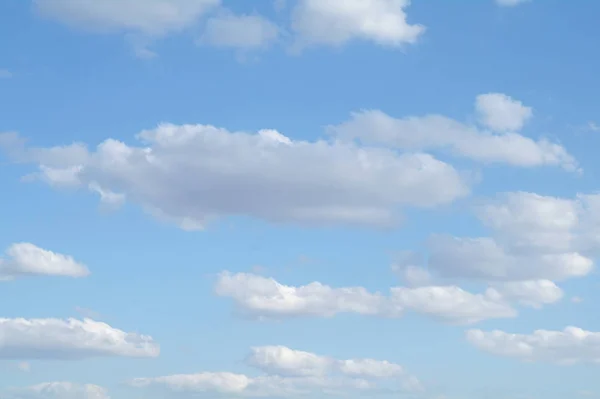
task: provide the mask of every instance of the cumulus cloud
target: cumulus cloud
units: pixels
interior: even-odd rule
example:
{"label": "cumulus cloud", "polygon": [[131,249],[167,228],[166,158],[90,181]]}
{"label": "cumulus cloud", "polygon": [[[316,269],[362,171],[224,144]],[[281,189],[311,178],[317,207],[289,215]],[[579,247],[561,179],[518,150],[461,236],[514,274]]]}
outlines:
{"label": "cumulus cloud", "polygon": [[237,15],[230,13],[224,13],[210,18],[206,22],[204,32],[200,39],[200,43],[207,44],[218,47],[226,47],[244,50],[260,49],[265,47],[277,40],[280,34],[280,28],[274,23],[262,16],[258,15]]}
{"label": "cumulus cloud", "polygon": [[264,375],[256,377],[226,372],[207,372],[147,378],[138,378],[131,381],[131,385],[141,388],[151,386],[161,386],[177,392],[204,393],[216,393],[239,396],[277,397],[302,394],[347,394],[358,389],[364,392],[383,389],[379,381],[391,381],[397,384],[391,391],[413,393],[423,391],[423,386],[416,377],[406,372],[402,366],[390,362],[371,359],[356,359],[340,360],[308,352],[300,351],[281,346],[254,347],[246,359],[246,363],[263,371]]}
{"label": "cumulus cloud", "polygon": [[57,253],[40,248],[30,243],[17,243],[10,246],[5,252],[5,256],[0,258],[0,281],[5,280],[10,280],[21,277],[32,276],[44,276],[83,277],[89,275],[89,271],[85,265],[77,262],[70,256]]}
{"label": "cumulus cloud", "polygon": [[579,363],[600,363],[600,332],[593,332],[570,326],[561,331],[537,330],[530,334],[515,334],[497,330],[488,332],[480,330],[467,330],[467,340],[478,349],[495,355],[516,358],[529,362],[544,362],[568,365]]}
{"label": "cumulus cloud", "polygon": [[163,124],[152,130],[143,131],[137,136],[142,145],[129,145],[110,138],[91,151],[81,144],[43,148],[28,147],[23,139],[12,133],[0,135],[0,144],[15,161],[37,164],[40,172],[32,176],[57,187],[91,187],[106,198],[118,200],[125,198],[140,205],[151,214],[187,229],[201,229],[211,220],[224,216],[245,215],[276,223],[292,223],[306,225],[358,225],[376,227],[397,225],[400,209],[404,206],[430,207],[449,203],[467,194],[469,187],[462,175],[451,166],[425,153],[403,153],[384,149],[363,147],[350,143],[293,140],[274,130],[261,130],[256,134],[233,132],[207,125],[177,125]]}
{"label": "cumulus cloud", "polygon": [[407,0],[347,0],[343,1],[331,0],[300,0],[292,11],[292,29],[296,36],[296,47],[301,48],[321,45],[340,46],[356,39],[370,41],[386,47],[396,47],[415,43],[425,30],[425,26],[408,23],[405,10],[411,3]]}
{"label": "cumulus cloud", "polygon": [[533,114],[532,108],[523,105],[523,103],[504,94],[498,93],[489,93],[477,96],[475,107],[481,122],[484,126],[494,131],[517,131],[521,130],[527,120],[531,118]]}
{"label": "cumulus cloud", "polygon": [[110,399],[106,389],[100,386],[91,384],[78,384],[67,382],[48,382],[24,388],[15,388],[0,392],[1,398],[12,399]]}
{"label": "cumulus cloud", "polygon": [[[502,193],[493,198],[482,202],[476,207],[476,215],[492,233],[490,237],[474,237],[431,236],[427,243],[427,265],[411,265],[410,274],[429,273],[444,279],[470,279],[497,284],[513,282],[511,292],[516,286],[521,289],[537,287],[534,291],[543,287],[550,297],[559,297],[558,287],[551,286],[551,282],[583,277],[589,275],[594,268],[594,259],[600,252],[600,195],[596,194],[580,194],[572,198],[561,198],[524,192]],[[399,264],[398,268],[406,274],[408,265]]]}
{"label": "cumulus cloud", "polygon": [[82,321],[74,319],[17,319],[0,318],[0,359],[79,359],[95,357],[115,356],[126,357],[156,357],[159,353],[159,345],[149,336],[129,333],[112,327],[108,324],[86,319]]}
{"label": "cumulus cloud", "polygon": [[569,170],[578,170],[576,160],[560,145],[545,139],[535,140],[517,133],[532,114],[531,108],[523,106],[520,102],[503,94],[491,93],[478,96],[476,102],[476,109],[484,128],[464,123],[442,115],[411,116],[402,118],[395,118],[377,110],[369,110],[353,113],[350,120],[341,124],[328,127],[329,133],[339,138],[349,140],[359,139],[362,143],[373,144],[383,144],[404,150],[450,150],[453,154],[484,163],[502,163],[520,167],[530,167],[553,165]]}
{"label": "cumulus cloud", "polygon": [[332,317],[341,313],[349,313],[390,318],[400,317],[407,311],[413,311],[450,324],[469,324],[488,319],[514,317],[517,311],[493,290],[482,294],[472,294],[456,286],[427,286],[414,288],[392,287],[389,294],[372,293],[361,287],[353,287],[335,288],[315,282],[299,287],[283,285],[271,278],[242,273],[234,274],[226,272],[220,275],[215,288],[217,295],[233,299],[239,311],[248,316],[269,319],[309,316],[316,317]]}

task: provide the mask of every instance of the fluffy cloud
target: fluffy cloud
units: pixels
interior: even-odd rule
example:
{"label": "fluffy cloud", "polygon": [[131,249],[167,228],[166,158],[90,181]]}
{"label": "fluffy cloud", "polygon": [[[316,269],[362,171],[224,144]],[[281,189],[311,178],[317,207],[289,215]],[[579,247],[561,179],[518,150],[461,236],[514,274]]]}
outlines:
{"label": "fluffy cloud", "polygon": [[409,281],[420,275],[436,276],[445,279],[471,279],[491,283],[510,291],[515,298],[516,291],[522,291],[523,301],[527,301],[526,296],[536,292],[544,302],[561,296],[559,289],[551,282],[587,276],[594,268],[594,259],[600,252],[600,194],[580,194],[571,199],[545,196],[524,192],[502,193],[493,199],[482,202],[476,209],[477,216],[492,233],[491,237],[468,238],[444,236],[432,236],[427,243],[428,257],[427,268],[422,268],[416,255],[412,254],[411,262],[400,262],[395,266]]}
{"label": "fluffy cloud", "polygon": [[399,392],[422,392],[423,387],[417,378],[405,372],[402,366],[390,362],[371,359],[359,359],[339,360],[307,352],[295,350],[282,346],[253,347],[251,354],[245,359],[248,364],[266,372],[265,375],[254,377],[226,372],[209,372],[148,378],[137,378],[130,383],[136,387],[161,386],[177,392],[214,393],[241,396],[277,397],[301,394],[346,394],[355,390],[368,391],[382,389],[378,382],[387,380],[396,382],[396,386],[390,389]]}
{"label": "fluffy cloud", "polygon": [[70,256],[60,254],[40,248],[30,243],[19,243],[11,245],[6,251],[5,258],[0,258],[0,280],[13,280],[11,279],[27,276],[52,276],[75,277],[83,277],[88,276],[89,272],[86,266],[77,262]]}
{"label": "fluffy cloud", "polygon": [[151,337],[123,331],[112,327],[107,324],[87,319],[82,321],[74,319],[14,319],[0,318],[0,359],[79,359],[104,356],[139,357],[156,357],[159,353],[159,347]]}
{"label": "fluffy cloud", "polygon": [[362,287],[333,288],[317,282],[298,287],[282,285],[273,279],[246,273],[231,274],[226,272],[220,275],[215,288],[217,295],[232,298],[240,311],[249,316],[264,318],[278,318],[308,316],[319,317],[331,317],[341,313],[351,313],[390,318],[401,317],[405,311],[417,312],[448,323],[457,324],[468,324],[487,319],[514,317],[516,312],[498,292],[489,290],[482,294],[473,294],[454,286],[427,286],[414,288],[394,287],[390,289],[390,294],[386,296],[379,293],[371,293]]}
{"label": "fluffy cloud", "polygon": [[104,140],[93,152],[80,144],[47,148],[28,148],[20,137],[11,133],[0,135],[0,144],[16,161],[37,164],[41,170],[34,176],[54,186],[90,187],[91,183],[97,192],[113,193],[105,198],[126,198],[141,205],[151,214],[190,230],[202,228],[212,219],[232,215],[247,215],[272,222],[317,225],[343,225],[388,226],[396,224],[401,206],[429,207],[448,203],[467,194],[470,190],[461,175],[451,166],[423,153],[399,154],[395,151],[357,146],[351,143],[294,141],[273,130],[262,130],[255,134],[229,131],[206,125],[174,125],[164,124],[153,130],[143,131],[137,137],[144,145],[133,146],[113,139]]}
{"label": "fluffy cloud", "polygon": [[257,15],[235,15],[231,13],[223,13],[223,14],[212,17],[207,20],[203,34],[199,42],[219,47],[227,47],[246,50],[263,48],[278,39],[280,32],[279,27],[264,17]]}
{"label": "fluffy cloud", "polygon": [[497,330],[489,332],[478,330],[469,330],[466,337],[470,343],[479,349],[495,355],[517,358],[529,362],[547,362],[567,365],[579,363],[600,363],[600,332],[593,332],[574,327],[568,327],[561,331],[536,330],[531,334],[513,334]]}
{"label": "fluffy cloud", "polygon": [[0,397],[8,399],[110,399],[106,389],[97,385],[87,384],[82,385],[68,382],[52,382],[35,385],[25,388],[15,388],[0,392]]}
{"label": "fluffy cloud", "polygon": [[491,93],[478,96],[476,100],[476,110],[483,125],[483,129],[476,126],[463,123],[441,115],[414,116],[402,118],[395,118],[377,110],[369,110],[353,113],[350,120],[339,125],[328,127],[329,132],[336,137],[349,140],[358,139],[364,143],[376,143],[388,145],[404,150],[448,149],[454,154],[485,163],[504,163],[521,167],[530,167],[546,165],[556,165],[568,170],[577,170],[577,164],[574,158],[560,145],[544,139],[537,141],[514,132],[519,130],[532,114],[531,109],[503,94]]}
{"label": "fluffy cloud", "polygon": [[33,0],[36,10],[42,15],[79,28],[96,32],[133,32],[151,36],[160,36],[187,28],[196,22],[200,16],[220,4],[220,0],[106,0],[102,1],[90,0],[73,1],[69,0]]}
{"label": "fluffy cloud", "polygon": [[484,126],[489,128],[494,131],[517,131],[521,130],[527,120],[531,118],[533,114],[532,108],[525,106],[521,102],[501,93],[489,93],[477,96],[475,107],[481,122]]}
{"label": "fluffy cloud", "polygon": [[296,35],[296,45],[300,48],[318,45],[340,46],[354,39],[368,40],[384,46],[395,47],[415,43],[426,29],[421,25],[408,23],[405,9],[411,2],[407,0],[347,0],[343,1],[333,0],[300,0],[292,12],[292,29]]}

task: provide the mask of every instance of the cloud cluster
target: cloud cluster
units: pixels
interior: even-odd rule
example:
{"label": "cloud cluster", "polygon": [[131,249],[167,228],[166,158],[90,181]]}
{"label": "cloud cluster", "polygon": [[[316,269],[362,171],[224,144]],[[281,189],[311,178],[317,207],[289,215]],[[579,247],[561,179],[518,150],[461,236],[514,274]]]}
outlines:
{"label": "cloud cluster", "polygon": [[72,319],[17,319],[0,318],[0,359],[81,359],[95,357],[117,356],[122,357],[157,357],[160,351],[159,345],[149,336],[126,332],[112,327],[108,324],[87,319],[82,320]]}
{"label": "cloud cluster", "polygon": [[392,287],[388,295],[372,293],[361,287],[351,287],[335,288],[315,282],[299,287],[283,285],[273,279],[251,274],[240,273],[234,274],[224,272],[219,277],[215,287],[216,293],[221,296],[232,298],[240,312],[246,316],[267,319],[272,319],[307,316],[318,317],[331,317],[341,313],[348,313],[389,318],[401,317],[406,311],[416,312],[447,323],[456,324],[469,324],[488,319],[514,317],[517,313],[497,290],[488,290],[481,294],[473,294],[455,286],[429,286],[413,288],[401,287]]}
{"label": "cloud cluster", "polygon": [[11,399],[110,399],[107,390],[101,386],[90,384],[76,384],[68,382],[50,382],[35,385],[25,388],[15,388],[2,391],[0,394],[2,398]]}
{"label": "cloud cluster", "polygon": [[[286,28],[278,25],[263,16],[256,14],[235,14],[224,6],[221,0],[108,0],[100,2],[93,0],[72,1],[68,0],[34,0],[35,9],[39,15],[79,29],[96,33],[123,33],[134,37],[137,42],[136,52],[139,56],[146,57],[156,55],[142,45],[157,38],[179,33],[193,27],[202,27],[200,43],[247,50],[263,48],[279,39]],[[341,46],[353,40],[364,40],[388,47],[395,47],[415,43],[426,29],[421,25],[408,23],[405,10],[409,5],[409,0],[348,0],[341,2],[334,0],[299,0],[291,11],[291,48],[296,51],[307,47],[322,46]]]}
{"label": "cloud cluster", "polygon": [[[247,364],[266,373],[256,377],[226,372],[205,372],[193,374],[174,375],[150,378],[137,378],[130,382],[132,386],[142,388],[153,386],[160,386],[176,392],[199,393],[216,393],[237,396],[277,397],[293,395],[324,394],[347,394],[354,391],[373,392],[384,390],[392,392],[407,392],[414,393],[423,391],[423,386],[417,378],[407,373],[402,366],[390,362],[371,359],[356,359],[340,360],[311,353],[292,349],[282,346],[253,347],[246,359]],[[381,386],[379,382],[390,382],[393,384]]]}
{"label": "cloud cluster", "polygon": [[89,271],[86,266],[75,261],[71,256],[60,254],[40,248],[30,243],[17,243],[12,245],[6,250],[6,254],[4,258],[0,258],[0,281],[5,280],[10,280],[21,277],[30,276],[51,276],[72,277],[77,278],[89,275]]}
{"label": "cloud cluster", "polygon": [[497,330],[488,332],[480,330],[467,330],[467,340],[473,345],[479,349],[495,355],[517,358],[529,362],[545,362],[569,365],[580,363],[600,363],[600,332],[593,332],[570,326],[561,331],[536,330],[531,334],[514,334]]}
{"label": "cloud cluster", "polygon": [[492,233],[490,237],[467,237],[433,236],[427,242],[427,263],[425,268],[414,255],[395,266],[404,276],[407,282],[417,284],[423,279],[428,284],[435,280],[450,281],[467,279],[490,284],[500,295],[534,307],[560,300],[563,296],[562,290],[554,283],[573,278],[588,276],[594,268],[594,259],[600,252],[600,194],[581,194],[573,198],[560,198],[524,192],[501,193],[495,198],[481,202],[476,208],[476,215]]}
{"label": "cloud cluster", "polygon": [[531,167],[547,165],[556,165],[568,170],[578,170],[577,161],[559,144],[545,139],[535,140],[518,133],[532,115],[532,109],[524,105],[519,101],[500,93],[490,93],[477,96],[475,104],[475,109],[480,126],[464,123],[442,115],[411,116],[402,118],[394,118],[378,110],[369,110],[353,113],[350,120],[338,125],[328,126],[329,133],[338,138],[348,140],[358,140],[367,144],[381,144],[403,150],[419,151],[428,150],[447,150],[456,155],[484,163],[501,163],[521,167]]}

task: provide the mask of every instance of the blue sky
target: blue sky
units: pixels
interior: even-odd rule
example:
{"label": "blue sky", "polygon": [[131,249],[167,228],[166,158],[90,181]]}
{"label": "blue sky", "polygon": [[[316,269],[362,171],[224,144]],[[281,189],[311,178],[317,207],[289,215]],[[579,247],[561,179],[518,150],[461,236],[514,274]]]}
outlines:
{"label": "blue sky", "polygon": [[2,0],[0,7],[0,178],[3,184],[0,219],[0,399],[247,398],[406,397],[420,399],[548,399],[600,395],[596,374],[600,353],[600,321],[597,316],[598,284],[594,263],[600,251],[600,197],[597,193],[598,100],[597,5],[592,2],[493,0],[450,2],[391,0],[220,0]]}

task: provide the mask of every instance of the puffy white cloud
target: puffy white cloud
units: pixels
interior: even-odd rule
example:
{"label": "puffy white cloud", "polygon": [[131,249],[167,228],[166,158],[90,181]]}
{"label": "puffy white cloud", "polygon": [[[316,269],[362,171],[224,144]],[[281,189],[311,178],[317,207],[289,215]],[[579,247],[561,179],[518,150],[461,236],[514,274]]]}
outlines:
{"label": "puffy white cloud", "polygon": [[390,226],[398,222],[398,212],[402,206],[429,207],[448,203],[469,193],[468,186],[462,176],[451,166],[423,153],[400,154],[391,150],[361,147],[351,143],[294,141],[273,130],[262,130],[255,134],[229,131],[206,125],[174,125],[164,124],[153,130],[142,131],[137,137],[144,145],[134,146],[112,139],[105,140],[92,152],[81,144],[43,148],[28,147],[17,134],[0,134],[0,144],[16,161],[38,164],[41,170],[35,176],[51,184],[86,188],[91,184],[101,193],[113,193],[109,198],[126,198],[143,206],[149,213],[187,229],[203,228],[210,220],[223,216],[245,215],[273,222],[318,225],[341,225]]}
{"label": "puffy white cloud", "polygon": [[428,260],[426,269],[417,263],[395,265],[399,272],[414,275],[430,273],[437,277],[450,280],[466,278],[495,284],[513,282],[510,291],[533,288],[542,284],[548,297],[543,302],[560,296],[559,288],[544,280],[559,281],[587,276],[594,268],[594,259],[600,252],[600,194],[586,195],[580,194],[571,199],[546,196],[523,192],[503,193],[477,206],[476,213],[483,224],[491,230],[491,237],[480,237],[474,238],[443,236],[432,236],[427,243]]}
{"label": "puffy white cloud", "polygon": [[21,277],[30,276],[52,276],[75,277],[84,277],[89,275],[89,271],[85,265],[77,262],[70,256],[57,253],[40,248],[30,243],[17,243],[12,245],[6,250],[6,254],[4,258],[0,258],[0,280],[10,280]]}
{"label": "puffy white cloud", "polygon": [[498,93],[489,93],[477,96],[475,108],[482,124],[494,131],[517,131],[521,130],[527,120],[533,116],[533,112],[532,108],[526,106],[520,101],[514,99],[504,94]]}
{"label": "puffy white cloud", "polygon": [[278,397],[301,394],[347,394],[356,389],[364,391],[383,389],[377,382],[388,380],[398,383],[392,390],[412,393],[422,391],[423,387],[416,377],[406,372],[402,366],[390,362],[371,359],[358,359],[340,360],[307,352],[295,350],[282,346],[254,347],[245,362],[267,373],[257,377],[225,372],[206,372],[149,378],[137,378],[130,382],[134,387],[162,386],[177,392],[217,393],[240,396]]}
{"label": "puffy white cloud", "polygon": [[364,143],[379,143],[405,150],[447,149],[456,155],[487,163],[503,163],[523,167],[530,167],[546,165],[557,165],[569,170],[577,170],[577,162],[562,146],[545,139],[535,140],[514,132],[504,132],[504,130],[519,130],[531,114],[531,109],[505,95],[493,93],[477,97],[476,108],[486,126],[502,132],[495,133],[440,115],[413,116],[401,118],[394,118],[378,110],[369,110],[353,113],[350,120],[341,124],[328,127],[329,132],[336,137],[349,140],[358,139]]}
{"label": "puffy white cloud", "polygon": [[90,384],[76,384],[68,382],[50,382],[36,385],[25,388],[15,388],[0,392],[1,398],[14,399],[110,399],[107,390],[101,386]]}
{"label": "puffy white cloud", "polygon": [[254,367],[271,374],[290,376],[319,376],[327,374],[332,368],[335,362],[334,359],[332,359],[307,352],[292,349],[282,346],[263,346],[251,348],[251,354],[246,358],[246,362]]}
{"label": "puffy white cloud", "polygon": [[551,304],[560,301],[564,295],[563,290],[553,282],[548,280],[526,280],[524,281],[518,281],[499,283],[493,285],[489,292],[497,294],[499,299],[504,299],[508,301],[516,301],[524,305],[539,309],[542,305]]}
{"label": "puffy white cloud", "polygon": [[212,17],[206,21],[204,33],[200,39],[200,43],[212,45],[218,47],[227,47],[245,50],[258,49],[265,47],[277,40],[280,34],[280,28],[274,23],[262,16],[256,15],[235,15],[231,13],[223,13],[223,14]]}
{"label": "puffy white cloud", "polygon": [[91,0],[32,0],[36,9],[43,16],[86,30],[97,32],[129,32],[140,33],[151,36],[160,36],[187,28],[196,22],[200,16],[220,4],[220,0],[105,0],[101,1]]}
{"label": "puffy white cloud", "polygon": [[451,324],[468,324],[487,319],[513,317],[517,312],[502,298],[494,292],[486,292],[482,294],[473,294],[454,286],[429,286],[413,288],[397,287],[390,288],[390,294],[386,296],[379,293],[371,293],[362,287],[333,288],[317,282],[297,287],[280,284],[275,279],[244,273],[233,274],[225,272],[220,275],[215,288],[218,295],[232,298],[240,311],[249,316],[264,318],[278,318],[308,316],[319,317],[331,317],[341,313],[352,313],[382,317],[401,317],[405,311],[414,311]]}
{"label": "puffy white cloud", "polygon": [[430,255],[428,264],[429,268],[448,278],[468,278],[487,281],[514,281],[544,279],[555,280],[563,280],[568,278],[585,276],[590,273],[593,267],[593,261],[586,257],[575,252],[555,253],[516,253],[505,248],[492,238],[487,237],[479,238],[462,238],[446,236],[432,236],[428,243],[428,248]]}
{"label": "puffy white cloud", "polygon": [[405,10],[411,3],[407,0],[300,0],[292,12],[292,29],[296,35],[296,47],[300,48],[318,45],[341,46],[352,40],[358,39],[371,41],[383,46],[394,47],[415,43],[425,30],[424,26],[417,24],[409,24]]}
{"label": "puffy white cloud", "polygon": [[87,319],[82,321],[74,319],[17,319],[0,318],[0,359],[79,359],[106,356],[137,357],[156,357],[159,353],[159,346],[151,337],[134,333],[128,333],[112,327],[108,324]]}
{"label": "puffy white cloud", "polygon": [[593,332],[570,326],[561,331],[537,330],[530,334],[514,334],[497,330],[488,332],[479,330],[467,330],[467,338],[470,343],[479,349],[495,355],[517,358],[529,362],[547,362],[567,365],[578,363],[600,363],[600,332]]}

